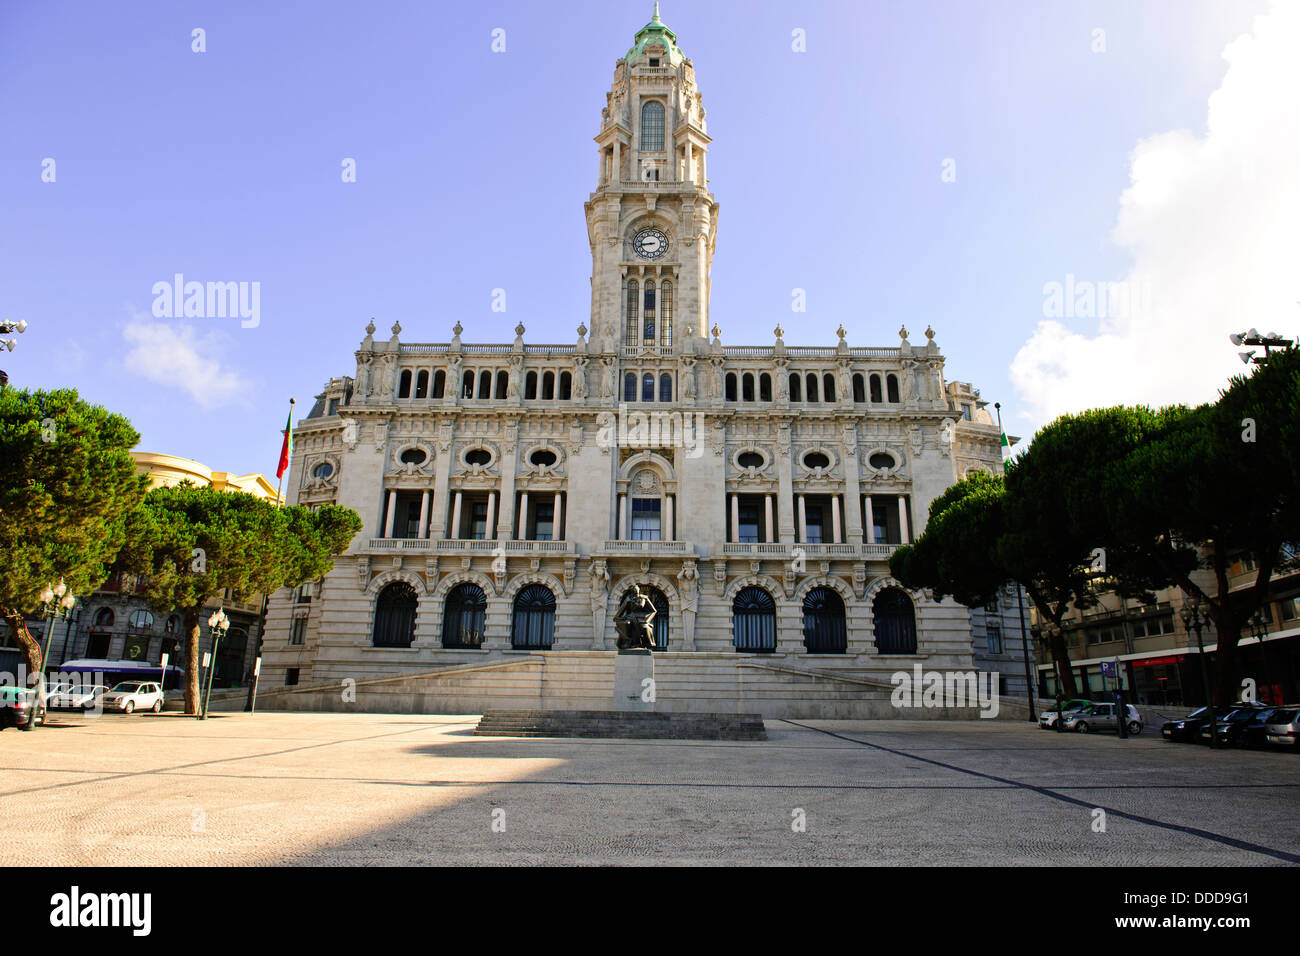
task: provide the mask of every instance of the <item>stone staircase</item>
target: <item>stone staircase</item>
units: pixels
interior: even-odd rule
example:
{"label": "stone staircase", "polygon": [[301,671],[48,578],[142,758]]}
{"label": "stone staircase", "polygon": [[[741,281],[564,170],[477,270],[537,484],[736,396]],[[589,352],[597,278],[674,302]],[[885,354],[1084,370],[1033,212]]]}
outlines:
{"label": "stone staircase", "polygon": [[762,717],[756,714],[701,714],[603,711],[555,711],[521,710],[517,711],[490,711],[484,714],[474,732],[475,736],[606,738],[708,740],[767,740]]}

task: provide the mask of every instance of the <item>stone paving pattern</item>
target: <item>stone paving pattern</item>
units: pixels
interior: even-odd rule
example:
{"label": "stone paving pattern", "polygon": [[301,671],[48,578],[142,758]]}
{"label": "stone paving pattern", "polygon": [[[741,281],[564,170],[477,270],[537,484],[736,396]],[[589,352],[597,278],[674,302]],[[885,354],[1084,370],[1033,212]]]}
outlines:
{"label": "stone paving pattern", "polygon": [[[1300,856],[1300,753],[1218,750],[1161,741],[1153,730],[1128,742],[1109,735],[1061,735],[1006,721],[767,721],[767,741],[567,740],[474,737],[478,716],[260,713],[213,716],[205,722],[173,715],[55,716],[48,729],[0,732],[0,849],[5,863],[18,865],[543,864],[1295,865]],[[1092,832],[1094,806],[1108,810],[1106,833]],[[792,830],[795,810],[803,810],[807,832]]]}

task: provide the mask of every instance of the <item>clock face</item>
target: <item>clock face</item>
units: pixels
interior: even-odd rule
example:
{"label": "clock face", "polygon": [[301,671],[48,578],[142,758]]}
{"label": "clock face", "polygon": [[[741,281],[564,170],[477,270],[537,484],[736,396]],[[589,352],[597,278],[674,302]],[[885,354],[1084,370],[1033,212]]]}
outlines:
{"label": "clock face", "polygon": [[633,248],[637,255],[646,259],[657,259],[666,254],[668,247],[668,238],[663,232],[657,229],[643,229],[636,234],[633,239]]}

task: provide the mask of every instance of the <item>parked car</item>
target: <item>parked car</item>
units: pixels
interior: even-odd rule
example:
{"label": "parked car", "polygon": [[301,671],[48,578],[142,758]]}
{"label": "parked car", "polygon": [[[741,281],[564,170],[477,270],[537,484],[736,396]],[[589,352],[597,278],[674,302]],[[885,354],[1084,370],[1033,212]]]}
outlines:
{"label": "parked car", "polygon": [[104,710],[119,710],[128,714],[140,709],[149,709],[156,713],[161,712],[164,702],[164,695],[160,686],[154,682],[126,681],[116,685],[102,697]]}
{"label": "parked car", "polygon": [[1241,732],[1237,743],[1242,746],[1249,747],[1267,747],[1267,734],[1266,729],[1268,725],[1275,722],[1280,714],[1288,708],[1275,706],[1266,709],[1257,711],[1245,725]]}
{"label": "parked car", "polygon": [[[1090,705],[1090,701],[1076,698],[1064,701],[1061,708],[1062,715],[1067,717]],[[1058,716],[1057,708],[1053,707],[1039,714],[1038,723],[1040,729],[1054,729]]]}
{"label": "parked car", "polygon": [[1265,739],[1269,744],[1288,747],[1295,751],[1300,753],[1300,708],[1292,707],[1284,707],[1277,710],[1270,716],[1270,721],[1265,727]]}
{"label": "parked car", "polygon": [[[1097,731],[1118,731],[1116,704],[1110,703],[1092,703],[1074,714],[1066,717],[1064,725],[1067,731],[1086,733]],[[1128,734],[1137,735],[1141,733],[1144,727],[1140,714],[1134,705],[1126,704],[1127,726]]]}
{"label": "parked car", "polygon": [[0,730],[10,726],[23,730],[32,730],[36,725],[45,722],[45,706],[38,701],[36,690],[10,685],[0,687]]}
{"label": "parked car", "polygon": [[109,689],[105,684],[84,684],[68,683],[57,685],[51,688],[47,697],[47,705],[53,709],[89,710],[95,709]]}
{"label": "parked car", "polygon": [[[1255,718],[1271,714],[1272,708],[1261,708],[1248,706],[1231,710],[1215,723],[1214,733],[1218,744],[1229,746],[1244,742],[1245,729]],[[1209,743],[1211,738],[1210,726],[1207,720],[1202,726],[1198,736],[1201,743]]]}
{"label": "parked car", "polygon": [[[1202,730],[1209,722],[1210,711],[1204,706],[1183,717],[1162,724],[1161,734],[1164,739],[1178,742],[1197,741]],[[1221,719],[1231,712],[1244,706],[1241,702],[1233,705],[1220,705],[1215,708],[1216,721]]]}

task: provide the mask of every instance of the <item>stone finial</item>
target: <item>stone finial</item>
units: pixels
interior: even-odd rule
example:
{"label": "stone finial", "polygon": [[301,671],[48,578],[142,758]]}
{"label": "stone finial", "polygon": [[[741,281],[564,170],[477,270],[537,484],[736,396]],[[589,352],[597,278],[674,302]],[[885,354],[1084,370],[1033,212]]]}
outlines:
{"label": "stone finial", "polygon": [[365,329],[368,336],[372,336],[376,330],[373,317],[372,317]]}
{"label": "stone finial", "polygon": [[718,345],[720,344],[720,336],[721,330],[717,323],[715,323],[712,329],[713,340],[713,344]]}
{"label": "stone finial", "polygon": [[523,335],[526,330],[522,322],[520,322],[515,328],[516,336],[521,339]]}
{"label": "stone finial", "polygon": [[449,348],[454,351],[459,351],[461,348],[461,334],[463,331],[463,327],[459,321],[453,326],[453,337]]}
{"label": "stone finial", "polygon": [[902,340],[906,341],[908,337],[908,331],[904,324],[900,329],[898,334]]}
{"label": "stone finial", "polygon": [[584,339],[587,334],[588,330],[584,323],[580,323],[577,329],[579,339]]}
{"label": "stone finial", "polygon": [[391,331],[394,337],[398,336],[401,331],[400,321],[395,321],[392,327],[391,326]]}
{"label": "stone finial", "polygon": [[838,337],[840,344],[844,344],[846,337],[846,331],[843,325],[841,323],[838,328],[836,333]]}
{"label": "stone finial", "polygon": [[935,333],[931,326],[927,325],[925,332],[925,337],[932,343],[935,336]]}
{"label": "stone finial", "polygon": [[779,322],[773,331],[775,338],[779,340],[783,338],[784,330]]}

